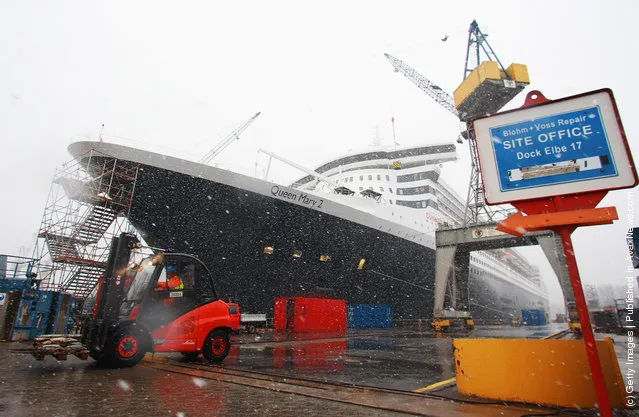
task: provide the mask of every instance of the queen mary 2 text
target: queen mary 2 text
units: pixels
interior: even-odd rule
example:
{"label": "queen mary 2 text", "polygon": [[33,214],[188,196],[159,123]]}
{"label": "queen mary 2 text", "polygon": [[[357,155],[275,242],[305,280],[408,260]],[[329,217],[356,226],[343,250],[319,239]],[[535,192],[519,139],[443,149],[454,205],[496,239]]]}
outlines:
{"label": "queen mary 2 text", "polygon": [[307,206],[318,209],[322,208],[323,203],[323,199],[320,199],[315,196],[304,193],[291,191],[283,189],[276,185],[271,188],[271,194],[275,197],[285,200],[298,202]]}

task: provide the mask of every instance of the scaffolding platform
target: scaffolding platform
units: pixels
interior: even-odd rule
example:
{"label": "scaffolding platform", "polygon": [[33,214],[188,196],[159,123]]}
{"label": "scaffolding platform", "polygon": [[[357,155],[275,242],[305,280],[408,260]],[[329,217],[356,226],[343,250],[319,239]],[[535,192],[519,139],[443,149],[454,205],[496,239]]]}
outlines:
{"label": "scaffolding platform", "polygon": [[43,282],[43,288],[70,293],[76,298],[83,299],[89,297],[94,290],[106,266],[109,245],[112,237],[128,227],[125,222],[132,202],[138,166],[94,151],[89,151],[86,155],[63,165],[54,175],[49,196],[38,235],[39,241],[34,256],[40,260],[37,271]]}

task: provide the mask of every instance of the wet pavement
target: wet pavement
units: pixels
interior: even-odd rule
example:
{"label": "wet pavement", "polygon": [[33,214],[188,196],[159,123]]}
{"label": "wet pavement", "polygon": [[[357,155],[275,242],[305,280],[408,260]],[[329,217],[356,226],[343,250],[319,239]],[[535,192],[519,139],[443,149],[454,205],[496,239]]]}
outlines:
{"label": "wet pavement", "polygon": [[340,416],[394,416],[400,414],[312,398],[287,393],[277,394],[270,391],[161,371],[142,365],[133,368],[110,370],[98,368],[93,361],[82,361],[73,357],[61,362],[49,357],[44,361],[36,361],[28,355],[9,354],[9,344],[0,344],[0,416],[24,417],[39,416],[166,416],[187,417],[210,416],[299,416],[302,412],[311,415]]}
{"label": "wet pavement", "polygon": [[290,335],[269,332],[255,335],[242,335],[224,365],[246,370],[309,378],[317,380],[334,381],[384,388],[412,391],[455,377],[455,370],[451,339],[455,337],[498,337],[537,338],[545,337],[565,328],[565,326],[550,325],[539,327],[518,328],[494,326],[481,327],[471,332],[452,332],[435,336],[429,326],[375,330],[349,330],[347,334],[331,333],[299,333],[292,341]]}
{"label": "wet pavement", "polygon": [[[149,363],[132,368],[112,370],[98,368],[93,361],[82,361],[73,357],[66,361],[56,361],[52,356],[38,362],[28,355],[11,354],[8,350],[16,344],[0,344],[0,416],[175,416],[182,417],[205,416],[287,416],[312,415],[389,416],[406,415],[383,409],[349,404],[342,401],[316,398],[303,392],[291,393],[273,386],[262,389],[237,383],[230,379],[213,375],[204,377],[166,370]],[[451,379],[455,376],[451,337],[512,337],[541,338],[565,329],[565,325],[550,325],[537,328],[517,328],[493,326],[481,327],[470,333],[452,333],[437,337],[426,327],[350,331],[346,334],[326,333],[292,335],[268,331],[260,333],[234,336],[230,355],[222,364],[223,370],[237,370],[313,381],[406,391],[419,391],[432,384]],[[155,355],[155,362],[166,362],[179,366],[209,366],[201,357],[194,365],[185,362],[179,354]],[[482,415],[524,415],[526,410],[514,414],[488,409]],[[428,409],[424,409],[419,415],[428,415]],[[476,415],[464,413],[451,415]]]}

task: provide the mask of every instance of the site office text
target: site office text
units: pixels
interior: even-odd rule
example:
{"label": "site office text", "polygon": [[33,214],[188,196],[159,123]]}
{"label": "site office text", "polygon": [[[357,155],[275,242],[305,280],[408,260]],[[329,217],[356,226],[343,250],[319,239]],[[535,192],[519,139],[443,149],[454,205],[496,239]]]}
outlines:
{"label": "site office text", "polygon": [[[565,120],[559,119],[556,124],[560,126],[565,126],[565,128],[546,132],[535,135],[521,136],[511,139],[504,139],[502,145],[505,150],[520,148],[534,145],[537,143],[547,143],[569,139],[573,141],[569,144],[560,146],[555,145],[529,151],[517,151],[516,156],[517,160],[539,157],[543,155],[561,154],[570,150],[577,151],[581,149],[581,141],[577,140],[592,134],[593,130],[590,124],[572,127],[571,125],[585,120],[585,116],[581,116],[577,118]],[[528,133],[534,130],[540,131],[541,129],[556,128],[555,121],[547,123],[539,124],[535,124],[529,128],[526,127],[503,131],[504,138],[515,135],[520,135]]]}

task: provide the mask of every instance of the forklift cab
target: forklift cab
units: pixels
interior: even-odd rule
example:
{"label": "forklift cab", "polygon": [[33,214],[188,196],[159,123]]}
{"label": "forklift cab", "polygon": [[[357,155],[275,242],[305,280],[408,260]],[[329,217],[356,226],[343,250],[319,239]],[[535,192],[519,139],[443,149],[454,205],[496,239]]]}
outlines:
{"label": "forklift cab", "polygon": [[143,324],[151,331],[169,323],[197,307],[217,299],[210,272],[199,259],[190,255],[182,254],[161,254],[144,260],[140,264],[132,266],[128,271],[125,278],[125,297],[119,311],[120,319],[127,319],[136,320]]}

